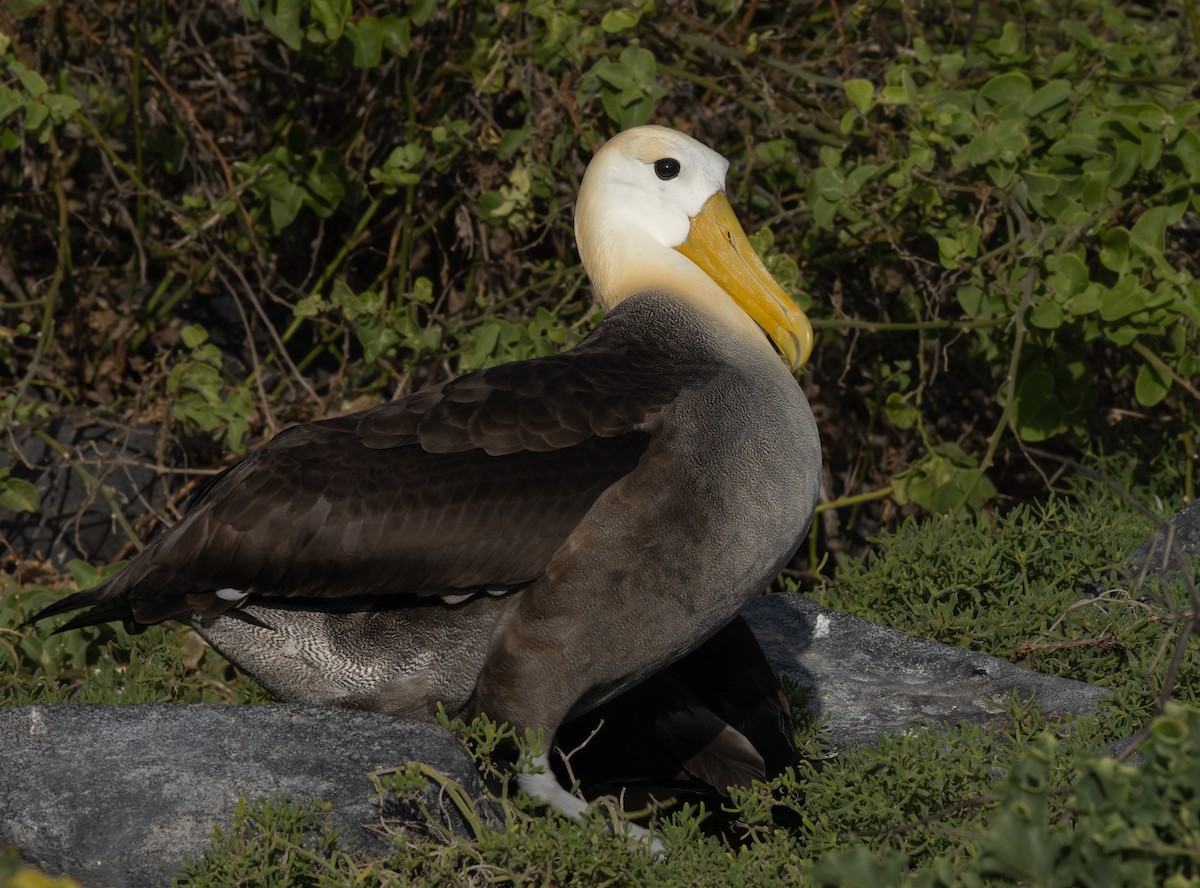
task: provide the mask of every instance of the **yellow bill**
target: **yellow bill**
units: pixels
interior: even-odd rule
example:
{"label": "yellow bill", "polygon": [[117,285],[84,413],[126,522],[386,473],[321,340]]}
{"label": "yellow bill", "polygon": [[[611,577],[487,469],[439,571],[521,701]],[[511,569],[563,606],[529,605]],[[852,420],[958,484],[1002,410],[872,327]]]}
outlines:
{"label": "yellow bill", "polygon": [[736,304],[760,326],[776,345],[793,371],[797,370],[809,359],[813,346],[814,334],[808,318],[795,304],[770,274],[751,246],[725,194],[719,191],[712,195],[693,219],[687,239],[676,249],[695,263],[732,297]]}

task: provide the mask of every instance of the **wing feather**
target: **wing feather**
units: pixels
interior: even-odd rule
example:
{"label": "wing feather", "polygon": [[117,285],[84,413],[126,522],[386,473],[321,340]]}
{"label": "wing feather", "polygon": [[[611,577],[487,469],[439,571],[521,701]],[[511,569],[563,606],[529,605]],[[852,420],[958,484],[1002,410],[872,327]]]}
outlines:
{"label": "wing feather", "polygon": [[326,598],[441,593],[517,587],[534,579],[605,489],[635,469],[657,427],[657,416],[703,369],[661,359],[660,340],[627,335],[601,323],[591,337],[569,353],[490,368],[366,411],[290,428],[203,488],[184,518],[120,571],[74,606],[126,599],[139,624],[190,612],[216,616],[230,606],[215,590],[228,588],[268,597]]}

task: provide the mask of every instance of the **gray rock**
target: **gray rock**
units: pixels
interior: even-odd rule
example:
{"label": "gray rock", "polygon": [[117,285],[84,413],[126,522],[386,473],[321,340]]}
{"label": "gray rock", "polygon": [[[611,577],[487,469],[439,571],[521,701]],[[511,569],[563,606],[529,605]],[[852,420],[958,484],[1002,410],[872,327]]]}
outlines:
{"label": "gray rock", "polygon": [[1150,574],[1171,574],[1181,570],[1180,556],[1191,565],[1194,577],[1200,569],[1200,500],[1177,512],[1170,520],[1167,527],[1157,530],[1138,550],[1133,559],[1135,575],[1140,581]]}
{"label": "gray rock", "polygon": [[318,706],[151,705],[113,706],[62,703],[0,711],[0,847],[16,846],[25,860],[52,874],[68,873],[89,886],[135,886],[167,884],[186,856],[199,857],[208,845],[206,833],[232,816],[239,797],[288,797],[301,803],[319,797],[332,805],[332,819],[340,835],[369,849],[384,842],[368,826],[385,820],[422,821],[421,804],[453,830],[467,831],[460,814],[433,784],[419,803],[376,794],[369,773],[419,759],[472,790],[479,785],[474,764],[456,739],[437,726],[371,713]]}
{"label": "gray rock", "polygon": [[[13,476],[35,484],[42,503],[37,513],[14,513],[0,507],[0,534],[21,561],[46,560],[61,570],[70,559],[81,558],[97,565],[128,555],[129,540],[112,513],[112,508],[100,491],[101,485],[109,491],[115,505],[132,520],[160,508],[166,502],[169,486],[180,484],[180,476],[172,476],[157,466],[183,464],[182,455],[165,446],[162,427],[145,425],[131,428],[99,417],[80,423],[58,419],[43,429],[71,455],[66,460],[34,434],[23,434],[0,446],[0,469],[10,468]],[[90,474],[91,481],[85,481],[72,462]]]}
{"label": "gray rock", "polygon": [[899,733],[914,724],[936,726],[946,722],[986,724],[996,722],[1004,710],[997,704],[1017,693],[1023,698],[1033,697],[1044,714],[1059,716],[1091,713],[1107,691],[1077,681],[1042,675],[991,656],[912,637],[862,619],[815,605],[800,595],[783,594],[759,599],[743,612],[775,670],[813,688],[817,695],[815,715],[828,715],[827,739],[834,752],[871,742],[878,733]]}

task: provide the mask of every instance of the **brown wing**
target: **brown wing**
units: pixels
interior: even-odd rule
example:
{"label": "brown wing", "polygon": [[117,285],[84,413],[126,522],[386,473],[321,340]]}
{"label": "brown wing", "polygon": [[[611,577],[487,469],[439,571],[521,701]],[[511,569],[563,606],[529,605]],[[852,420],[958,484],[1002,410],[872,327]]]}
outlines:
{"label": "brown wing", "polygon": [[[207,486],[184,518],[103,585],[60,602],[37,617],[100,602],[127,601],[138,624],[186,613],[220,614],[231,604],[216,592],[227,589],[270,597],[336,597],[455,592],[514,587],[533,580],[604,490],[635,467],[655,430],[657,413],[696,377],[697,368],[663,359],[657,343],[607,331],[603,323],[583,345],[562,355],[498,366],[367,411],[291,428]],[[111,604],[96,611],[105,620],[115,615]]]}

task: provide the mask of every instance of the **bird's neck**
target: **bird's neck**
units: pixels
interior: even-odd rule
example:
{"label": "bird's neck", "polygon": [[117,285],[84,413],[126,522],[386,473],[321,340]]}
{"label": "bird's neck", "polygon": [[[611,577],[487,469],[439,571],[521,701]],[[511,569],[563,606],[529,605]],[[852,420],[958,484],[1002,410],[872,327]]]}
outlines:
{"label": "bird's neck", "polygon": [[732,350],[741,353],[759,353],[778,359],[775,350],[766,334],[733,300],[719,285],[686,257],[672,249],[661,247],[653,265],[632,260],[611,266],[620,270],[620,275],[598,280],[593,276],[597,297],[603,307],[609,312],[635,294],[653,293],[678,301],[703,320],[712,338],[725,341]]}

